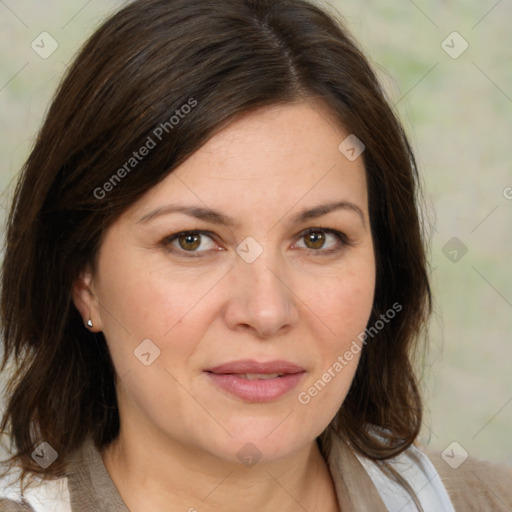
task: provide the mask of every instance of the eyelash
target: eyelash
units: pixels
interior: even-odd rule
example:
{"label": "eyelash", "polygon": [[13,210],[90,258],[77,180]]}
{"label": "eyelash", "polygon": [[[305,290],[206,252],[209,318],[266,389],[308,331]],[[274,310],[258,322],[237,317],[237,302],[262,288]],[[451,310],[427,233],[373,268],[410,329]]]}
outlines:
{"label": "eyelash", "polygon": [[[320,232],[333,235],[338,239],[339,245],[330,249],[314,249],[306,248],[306,250],[316,256],[327,256],[339,252],[345,247],[350,245],[348,238],[344,233],[330,228],[309,228],[301,232],[298,236],[298,240],[303,238],[312,233]],[[192,230],[188,231],[184,231],[165,237],[160,244],[170,252],[182,255],[186,258],[194,258],[203,257],[202,253],[207,253],[211,251],[187,251],[171,246],[172,242],[185,235],[197,235],[206,236],[214,241],[215,241],[216,237],[212,232],[201,230]]]}

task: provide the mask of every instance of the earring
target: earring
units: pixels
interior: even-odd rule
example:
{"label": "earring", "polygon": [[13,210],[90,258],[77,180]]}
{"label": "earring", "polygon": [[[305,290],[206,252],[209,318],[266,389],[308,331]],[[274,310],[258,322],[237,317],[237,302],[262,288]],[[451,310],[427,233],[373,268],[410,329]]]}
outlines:
{"label": "earring", "polygon": [[87,326],[90,328],[94,327],[93,326],[92,320],[90,318],[87,323]]}

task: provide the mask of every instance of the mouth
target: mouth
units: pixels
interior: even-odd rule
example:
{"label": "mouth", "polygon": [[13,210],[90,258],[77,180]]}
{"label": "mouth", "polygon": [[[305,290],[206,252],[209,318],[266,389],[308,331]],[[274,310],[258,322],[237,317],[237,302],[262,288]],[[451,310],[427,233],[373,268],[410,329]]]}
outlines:
{"label": "mouth", "polygon": [[246,402],[270,402],[283,396],[296,387],[306,372],[301,366],[287,361],[279,361],[259,362],[251,360],[244,360],[227,363],[204,371],[212,383],[223,391]]}
{"label": "mouth", "polygon": [[232,374],[230,375],[235,375],[239,377],[239,378],[243,378],[249,380],[266,380],[278,378],[279,378],[284,376],[288,374],[282,374],[276,373],[270,374],[258,373],[260,374],[252,373],[248,373],[244,374]]}
{"label": "mouth", "polygon": [[206,370],[208,372],[216,374],[256,375],[260,376],[271,375],[275,375],[280,376],[304,372],[304,368],[292,362],[281,360],[277,360],[264,362],[260,362],[253,360],[246,359],[225,363]]}

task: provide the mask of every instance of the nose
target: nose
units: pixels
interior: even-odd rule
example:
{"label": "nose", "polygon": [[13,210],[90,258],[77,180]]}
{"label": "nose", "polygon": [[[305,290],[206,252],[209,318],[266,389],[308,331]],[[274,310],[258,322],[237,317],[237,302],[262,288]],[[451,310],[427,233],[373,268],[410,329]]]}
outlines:
{"label": "nose", "polygon": [[231,330],[250,332],[262,339],[267,339],[273,336],[287,332],[298,322],[299,314],[297,307],[298,299],[293,290],[288,273],[284,269],[277,256],[273,258],[265,251],[256,261],[249,263],[238,257],[231,275],[229,286],[229,296],[225,310],[225,320]]}

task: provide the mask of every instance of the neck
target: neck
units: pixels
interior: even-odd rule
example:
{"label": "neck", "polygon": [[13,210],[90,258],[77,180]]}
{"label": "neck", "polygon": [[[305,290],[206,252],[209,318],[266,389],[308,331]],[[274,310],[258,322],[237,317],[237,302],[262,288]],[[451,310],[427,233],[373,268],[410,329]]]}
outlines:
{"label": "neck", "polygon": [[263,512],[275,511],[318,510],[329,512],[338,510],[333,483],[325,461],[314,441],[285,458],[275,461],[259,462],[250,467],[219,459],[207,453],[167,440],[157,439],[152,435],[141,438],[140,434],[122,429],[117,440],[107,447],[102,454],[105,465],[125,503],[131,512],[150,510],[157,512],[186,511],[190,512],[256,510]]}

